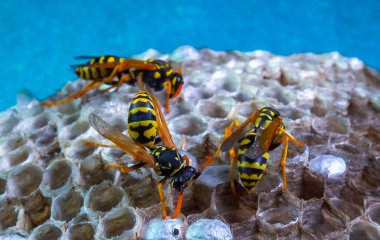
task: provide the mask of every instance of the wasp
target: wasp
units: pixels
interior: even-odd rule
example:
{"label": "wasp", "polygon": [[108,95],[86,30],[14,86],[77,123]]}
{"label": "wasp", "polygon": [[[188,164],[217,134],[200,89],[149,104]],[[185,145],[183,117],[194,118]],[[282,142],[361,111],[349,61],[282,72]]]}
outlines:
{"label": "wasp", "polygon": [[[162,218],[166,220],[167,212],[165,202],[165,197],[163,191],[163,186],[169,178],[171,184],[174,189],[180,192],[175,212],[170,218],[177,218],[181,209],[184,191],[200,176],[202,172],[211,162],[213,158],[209,157],[199,171],[191,166],[187,155],[182,155],[178,152],[177,148],[172,139],[158,101],[156,97],[151,91],[140,90],[133,99],[129,110],[128,123],[128,131],[129,137],[123,134],[117,129],[109,124],[93,113],[89,117],[89,121],[92,126],[98,133],[112,142],[135,159],[138,163],[132,166],[128,166],[121,164],[106,164],[105,168],[117,168],[123,173],[128,173],[146,165],[152,167],[158,175],[163,177],[158,184],[158,188],[161,204],[162,202]],[[91,143],[96,146],[111,147],[113,146]],[[158,141],[162,141],[164,145],[157,145]]]}
{"label": "wasp", "polygon": [[217,156],[222,152],[229,150],[231,161],[231,173],[230,178],[232,192],[235,194],[234,176],[234,170],[236,158],[236,154],[233,145],[238,142],[239,144],[237,156],[237,168],[239,177],[244,188],[250,192],[257,184],[262,177],[266,169],[267,163],[269,159],[269,152],[275,149],[282,144],[284,145],[282,156],[279,166],[282,170],[283,188],[286,189],[286,173],[285,169],[289,140],[302,148],[305,144],[296,140],[296,138],[286,131],[279,111],[271,107],[265,107],[258,110],[246,119],[246,121],[239,126],[239,122],[235,119],[225,130],[225,134],[220,145],[215,154]]}
{"label": "wasp", "polygon": [[169,63],[162,60],[152,58],[145,61],[141,60],[112,56],[91,57],[85,56],[80,56],[75,59],[90,59],[87,63],[71,66],[79,77],[92,82],[80,91],[63,100],[55,102],[43,102],[43,105],[50,107],[64,104],[72,100],[80,97],[91,90],[99,87],[104,84],[112,85],[108,88],[101,91],[104,92],[113,89],[116,91],[125,83],[132,85],[137,82],[137,77],[141,76],[145,84],[146,84],[154,90],[159,91],[166,87],[166,93],[165,106],[166,112],[170,112],[169,99],[176,98],[180,93],[184,82],[182,75],[182,71],[180,67],[178,67],[176,72]]}

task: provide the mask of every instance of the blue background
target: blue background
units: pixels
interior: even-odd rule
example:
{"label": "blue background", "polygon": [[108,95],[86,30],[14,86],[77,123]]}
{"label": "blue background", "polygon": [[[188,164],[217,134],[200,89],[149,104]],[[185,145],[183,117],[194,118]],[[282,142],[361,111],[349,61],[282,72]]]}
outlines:
{"label": "blue background", "polygon": [[167,54],[183,44],[201,48],[206,47],[218,50],[233,50],[250,51],[259,49],[271,51],[276,54],[286,55],[302,52],[313,52],[317,53],[339,51],[345,56],[361,58],[368,65],[380,69],[380,17],[380,1],[376,0],[341,0],[331,1],[323,0],[251,1],[247,0],[227,1],[211,1],[202,0],[183,1],[179,0],[153,1],[62,1],[1,0],[0,5],[0,53],[0,83],[0,110],[16,104],[16,95],[23,87],[29,90],[39,99],[44,99],[48,96],[52,95],[68,81],[77,79],[75,75],[68,70],[69,65],[77,63],[72,57],[80,55],[93,55],[112,54],[124,56],[140,53],[151,47]]}

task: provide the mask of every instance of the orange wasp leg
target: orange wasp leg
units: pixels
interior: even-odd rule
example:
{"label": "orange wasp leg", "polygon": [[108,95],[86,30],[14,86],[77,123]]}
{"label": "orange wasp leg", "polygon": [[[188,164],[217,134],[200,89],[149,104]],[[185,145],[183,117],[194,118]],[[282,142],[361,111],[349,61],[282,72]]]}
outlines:
{"label": "orange wasp leg", "polygon": [[176,209],[173,215],[169,217],[172,219],[173,219],[177,218],[180,213],[181,207],[182,207],[183,197],[183,193],[182,191],[178,197]]}
{"label": "orange wasp leg", "polygon": [[167,179],[166,177],[164,178],[163,179],[159,181],[158,185],[158,189],[161,203],[162,203],[162,219],[165,220],[167,216],[166,204],[165,203],[166,201],[165,196],[163,192],[163,186],[165,183]]}
{"label": "orange wasp leg", "polygon": [[304,142],[300,142],[292,135],[288,132],[282,128],[280,128],[281,132],[285,134],[289,139],[291,142],[295,143],[298,147],[302,147],[304,146]]}
{"label": "orange wasp leg", "polygon": [[118,146],[116,145],[112,145],[102,144],[94,142],[89,141],[85,141],[84,144],[91,147],[97,147],[112,148],[118,148]]}
{"label": "orange wasp leg", "polygon": [[[233,132],[232,128],[237,127],[239,126],[239,122],[236,120],[235,120],[226,128],[225,129],[225,133],[222,141],[221,142],[221,143],[225,142],[223,141],[228,138]],[[221,147],[222,143],[218,148],[215,154],[216,157],[219,156],[219,155],[221,151]]]}
{"label": "orange wasp leg", "polygon": [[123,75],[119,80],[117,84],[115,86],[111,86],[107,88],[100,91],[101,93],[106,92],[114,88],[115,88],[115,92],[118,91],[119,88],[125,83],[130,81],[131,79],[132,78],[128,75]]}
{"label": "orange wasp leg", "polygon": [[286,173],[286,163],[288,148],[289,143],[288,138],[283,139],[284,147],[281,160],[279,164],[282,170],[283,185],[283,189],[286,190],[287,186]]}
{"label": "orange wasp leg", "polygon": [[97,88],[106,82],[107,81],[96,82],[98,81],[94,81],[88,85],[84,88],[79,91],[73,95],[63,100],[55,102],[42,102],[42,105],[48,107],[56,106],[60,105],[65,104],[75,99],[80,97],[89,91],[93,89]]}
{"label": "orange wasp leg", "polygon": [[287,136],[281,141],[284,143],[284,147],[282,157],[279,165],[282,169],[283,187],[283,188],[285,191],[287,187],[286,176],[286,162],[287,154],[288,150],[289,140],[297,145],[297,146],[302,147],[304,146],[304,142],[302,142],[298,141],[295,137],[288,132],[282,128],[280,128],[281,133],[285,134]]}
{"label": "orange wasp leg", "polygon": [[236,157],[235,150],[232,148],[229,153],[230,153],[231,162],[230,167],[231,171],[230,172],[230,182],[231,190],[234,196],[236,196],[235,180],[235,165]]}
{"label": "orange wasp leg", "polygon": [[202,165],[201,170],[202,171],[208,167],[210,164],[211,166],[211,164],[214,159],[212,156],[206,156],[206,162]]}
{"label": "orange wasp leg", "polygon": [[184,155],[183,158],[185,160],[186,164],[186,166],[190,166],[190,161],[188,156],[186,155]]}
{"label": "orange wasp leg", "polygon": [[166,82],[162,85],[167,86],[166,93],[165,103],[165,107],[166,113],[170,113],[170,105],[169,101],[172,88],[172,85],[170,81],[168,81]]}
{"label": "orange wasp leg", "polygon": [[[235,185],[234,180],[235,174],[234,172],[235,168],[236,154],[234,149],[232,147],[229,152],[230,157],[231,161],[230,166],[231,170],[230,175],[230,183],[231,189],[233,194],[236,195]],[[234,120],[225,130],[225,134],[223,139],[222,142],[227,138],[233,133],[233,128],[239,126],[239,122],[236,120]],[[221,150],[221,146],[219,146],[218,150],[217,148],[216,156],[218,156],[219,155]]]}
{"label": "orange wasp leg", "polygon": [[127,166],[122,164],[105,164],[105,167],[108,168],[112,169],[115,168],[119,169],[121,172],[126,174],[130,172],[138,169],[142,167],[147,164],[145,162],[142,162],[135,164],[130,167]]}

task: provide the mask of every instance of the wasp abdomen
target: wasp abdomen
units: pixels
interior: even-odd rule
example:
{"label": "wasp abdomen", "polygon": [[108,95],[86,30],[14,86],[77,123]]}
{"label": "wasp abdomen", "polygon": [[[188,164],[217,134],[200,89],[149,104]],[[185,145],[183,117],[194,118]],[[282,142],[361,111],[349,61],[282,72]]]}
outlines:
{"label": "wasp abdomen", "polygon": [[75,72],[80,78],[88,80],[95,80],[102,79],[106,78],[110,76],[113,70],[112,68],[100,68],[91,66],[91,64],[106,63],[120,62],[124,62],[127,60],[124,58],[122,58],[114,56],[103,56],[99,57],[95,57],[91,59],[88,63],[81,65],[80,65],[75,68]]}
{"label": "wasp abdomen", "polygon": [[269,157],[269,153],[267,152],[260,156],[256,159],[252,159],[243,154],[238,155],[237,168],[238,166],[238,173],[241,180],[243,186],[248,190],[250,190],[254,188],[262,177],[267,165],[267,161]]}
{"label": "wasp abdomen", "polygon": [[143,91],[139,91],[133,99],[129,109],[128,120],[128,133],[132,139],[149,148],[153,146],[155,142],[157,135],[157,127],[156,114],[152,100],[148,94]]}

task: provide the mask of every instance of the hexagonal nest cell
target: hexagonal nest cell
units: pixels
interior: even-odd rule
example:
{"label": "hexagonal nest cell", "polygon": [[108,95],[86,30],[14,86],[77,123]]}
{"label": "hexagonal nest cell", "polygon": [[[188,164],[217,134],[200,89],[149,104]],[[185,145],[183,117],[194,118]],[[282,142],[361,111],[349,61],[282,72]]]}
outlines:
{"label": "hexagonal nest cell", "polygon": [[[117,148],[96,147],[88,142],[112,144],[94,130],[87,118],[93,112],[126,134],[129,105],[138,88],[125,84],[116,92],[91,91],[80,98],[63,105],[48,108],[32,97],[21,94],[17,97],[17,106],[0,113],[0,238],[29,239],[192,239],[380,239],[380,118],[380,74],[355,58],[347,58],[336,53],[320,54],[298,54],[290,56],[278,56],[263,51],[245,52],[218,52],[208,49],[197,50],[189,46],[182,46],[169,55],[150,50],[136,57],[143,59],[153,57],[172,62],[183,69],[184,85],[178,98],[170,100],[171,112],[164,115],[173,140],[180,150],[189,156],[191,165],[200,170],[207,157],[214,154],[225,132],[225,128],[235,119],[241,124],[258,109],[267,106],[276,108],[281,114],[286,131],[305,143],[305,148],[298,147],[290,140],[287,161],[287,189],[283,189],[282,172],[278,167],[284,145],[270,151],[266,170],[251,193],[243,188],[235,165],[235,175],[231,177],[231,159],[228,152],[221,153],[184,194],[182,210],[178,218],[163,220],[157,184],[161,179],[152,168],[146,166],[125,175],[118,170],[106,168],[107,164],[121,163],[130,166],[136,163],[129,155]],[[179,196],[168,181],[163,187],[168,215],[174,212]],[[60,100],[82,89],[88,82],[80,79],[69,83],[51,100]],[[163,107],[164,90],[156,94]],[[237,139],[234,146],[236,151],[239,143]],[[236,190],[231,189],[231,179]],[[257,142],[256,147],[264,142]]]}

